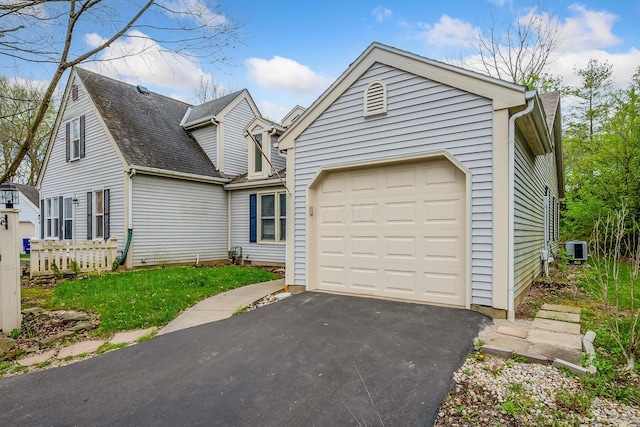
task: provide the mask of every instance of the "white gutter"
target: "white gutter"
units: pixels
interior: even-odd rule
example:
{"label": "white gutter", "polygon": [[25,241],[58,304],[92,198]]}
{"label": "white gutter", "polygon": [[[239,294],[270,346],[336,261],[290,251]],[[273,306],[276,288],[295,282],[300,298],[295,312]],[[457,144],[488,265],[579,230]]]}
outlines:
{"label": "white gutter", "polygon": [[135,168],[136,173],[166,177],[172,178],[176,178],[209,183],[224,184],[228,183],[231,179],[220,178],[187,173],[181,172],[171,171],[163,169],[134,165],[130,165],[130,170]]}
{"label": "white gutter", "polygon": [[281,180],[274,178],[270,178],[272,179],[254,180],[245,182],[226,184],[224,186],[225,190],[234,189],[251,188],[258,187],[281,186],[285,186]]}
{"label": "white gutter", "polygon": [[509,193],[508,248],[508,318],[511,322],[515,320],[515,256],[515,222],[514,218],[515,190],[515,121],[519,118],[528,114],[533,110],[536,91],[527,91],[524,96],[527,101],[527,107],[523,110],[512,115],[509,120],[508,133],[508,177]]}

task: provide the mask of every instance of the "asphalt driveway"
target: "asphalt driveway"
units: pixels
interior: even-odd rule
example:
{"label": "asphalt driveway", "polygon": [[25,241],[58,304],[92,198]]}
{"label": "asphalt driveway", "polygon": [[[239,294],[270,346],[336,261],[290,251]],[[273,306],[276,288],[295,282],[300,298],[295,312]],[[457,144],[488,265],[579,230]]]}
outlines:
{"label": "asphalt driveway", "polygon": [[486,316],[471,311],[372,299],[306,292],[266,307],[222,321],[164,335],[143,343],[60,368],[0,380],[0,425],[220,425],[253,426],[290,425],[294,426],[363,425],[433,425],[440,402],[448,392],[452,374],[462,363],[480,329],[490,320]]}

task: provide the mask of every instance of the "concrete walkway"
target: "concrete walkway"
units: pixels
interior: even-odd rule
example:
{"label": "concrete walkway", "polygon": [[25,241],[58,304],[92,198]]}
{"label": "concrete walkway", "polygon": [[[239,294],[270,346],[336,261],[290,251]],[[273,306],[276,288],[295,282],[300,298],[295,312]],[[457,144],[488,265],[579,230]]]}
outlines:
{"label": "concrete walkway", "polygon": [[[284,288],[284,279],[273,280],[273,281],[258,283],[241,287],[222,293],[214,295],[196,304],[183,312],[176,318],[156,334],[160,335],[228,318],[237,310],[253,303],[268,295],[278,291]],[[157,327],[141,330],[127,331],[118,333],[108,340],[102,340],[82,341],[63,348],[58,351],[54,349],[17,360],[17,364],[28,367],[37,365],[52,359],[63,360],[85,354],[86,355],[96,353],[103,344],[128,344],[137,342],[141,338],[154,333]]]}
{"label": "concrete walkway", "polygon": [[212,296],[194,305],[182,313],[158,332],[158,336],[180,330],[228,318],[232,316],[237,310],[247,306],[269,294],[276,292],[284,288],[284,278],[272,281],[253,284],[245,286]]}

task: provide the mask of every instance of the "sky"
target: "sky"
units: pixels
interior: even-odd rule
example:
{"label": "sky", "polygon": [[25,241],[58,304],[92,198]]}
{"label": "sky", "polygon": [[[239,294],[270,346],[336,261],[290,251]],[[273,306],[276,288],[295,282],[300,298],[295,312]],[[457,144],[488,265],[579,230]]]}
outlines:
{"label": "sky", "polygon": [[[158,36],[150,25],[135,29],[131,37],[115,43],[98,57],[109,61],[86,63],[84,67],[133,84],[140,84],[155,92],[196,103],[195,92],[203,81],[217,85],[222,92],[229,92],[247,88],[264,116],[279,121],[297,104],[307,108],[373,42],[379,42],[429,58],[449,62],[454,58],[466,59],[475,55],[469,45],[475,36],[494,22],[499,27],[513,20],[514,9],[523,17],[539,14],[544,20],[553,15],[559,19],[561,42],[546,72],[563,78],[563,84],[576,85],[580,82],[573,71],[585,66],[591,58],[613,65],[614,85],[621,88],[627,85],[640,62],[640,1],[602,0],[573,1],[554,0],[551,4],[503,0],[394,1],[326,0],[319,2],[272,0],[222,0],[218,3],[208,0],[160,0],[175,9],[186,6],[196,7],[209,22],[236,23],[240,26],[239,37],[231,46],[223,47],[214,55],[201,55],[188,60],[167,50],[172,46],[148,45],[142,54],[126,58],[122,54],[141,42],[143,34]],[[46,66],[28,67],[0,57],[0,74],[46,80],[50,71]],[[106,36],[87,26],[78,36],[77,42],[87,47],[94,46]],[[168,15],[155,14],[154,20],[171,19]],[[0,4],[15,2],[19,0],[0,0]],[[228,58],[219,62],[220,53]]]}

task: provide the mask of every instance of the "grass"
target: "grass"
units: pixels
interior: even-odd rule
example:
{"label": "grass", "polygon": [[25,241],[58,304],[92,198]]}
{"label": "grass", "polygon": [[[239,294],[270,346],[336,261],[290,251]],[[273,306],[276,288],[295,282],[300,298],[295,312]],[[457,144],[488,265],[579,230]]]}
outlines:
{"label": "grass", "polygon": [[249,284],[276,279],[275,274],[259,269],[234,266],[224,266],[215,268],[175,267],[139,270],[128,272],[108,274],[101,277],[71,280],[58,284],[47,299],[46,291],[31,291],[35,293],[41,292],[40,297],[45,300],[43,305],[59,309],[70,309],[95,312],[100,315],[100,324],[94,332],[98,335],[107,335],[119,331],[164,325],[173,319],[183,310],[203,299],[212,295]]}
{"label": "grass", "polygon": [[[618,289],[619,307],[621,308],[630,309],[631,294],[630,290],[631,264],[623,261],[620,265],[620,273],[618,283],[619,291]],[[601,297],[603,293],[602,285],[599,283],[596,270],[597,260],[590,258],[587,263],[592,267],[587,274],[580,275],[579,282],[579,286],[594,296]],[[609,293],[608,297],[609,303],[615,305],[616,301],[615,283],[613,281],[613,275],[611,271],[609,285]],[[634,307],[640,307],[640,292],[634,292]],[[640,283],[636,283],[636,287],[640,286]]]}
{"label": "grass", "polygon": [[126,343],[106,343],[104,344],[98,348],[97,353],[98,354],[102,354],[109,351],[118,349],[126,347]]}

